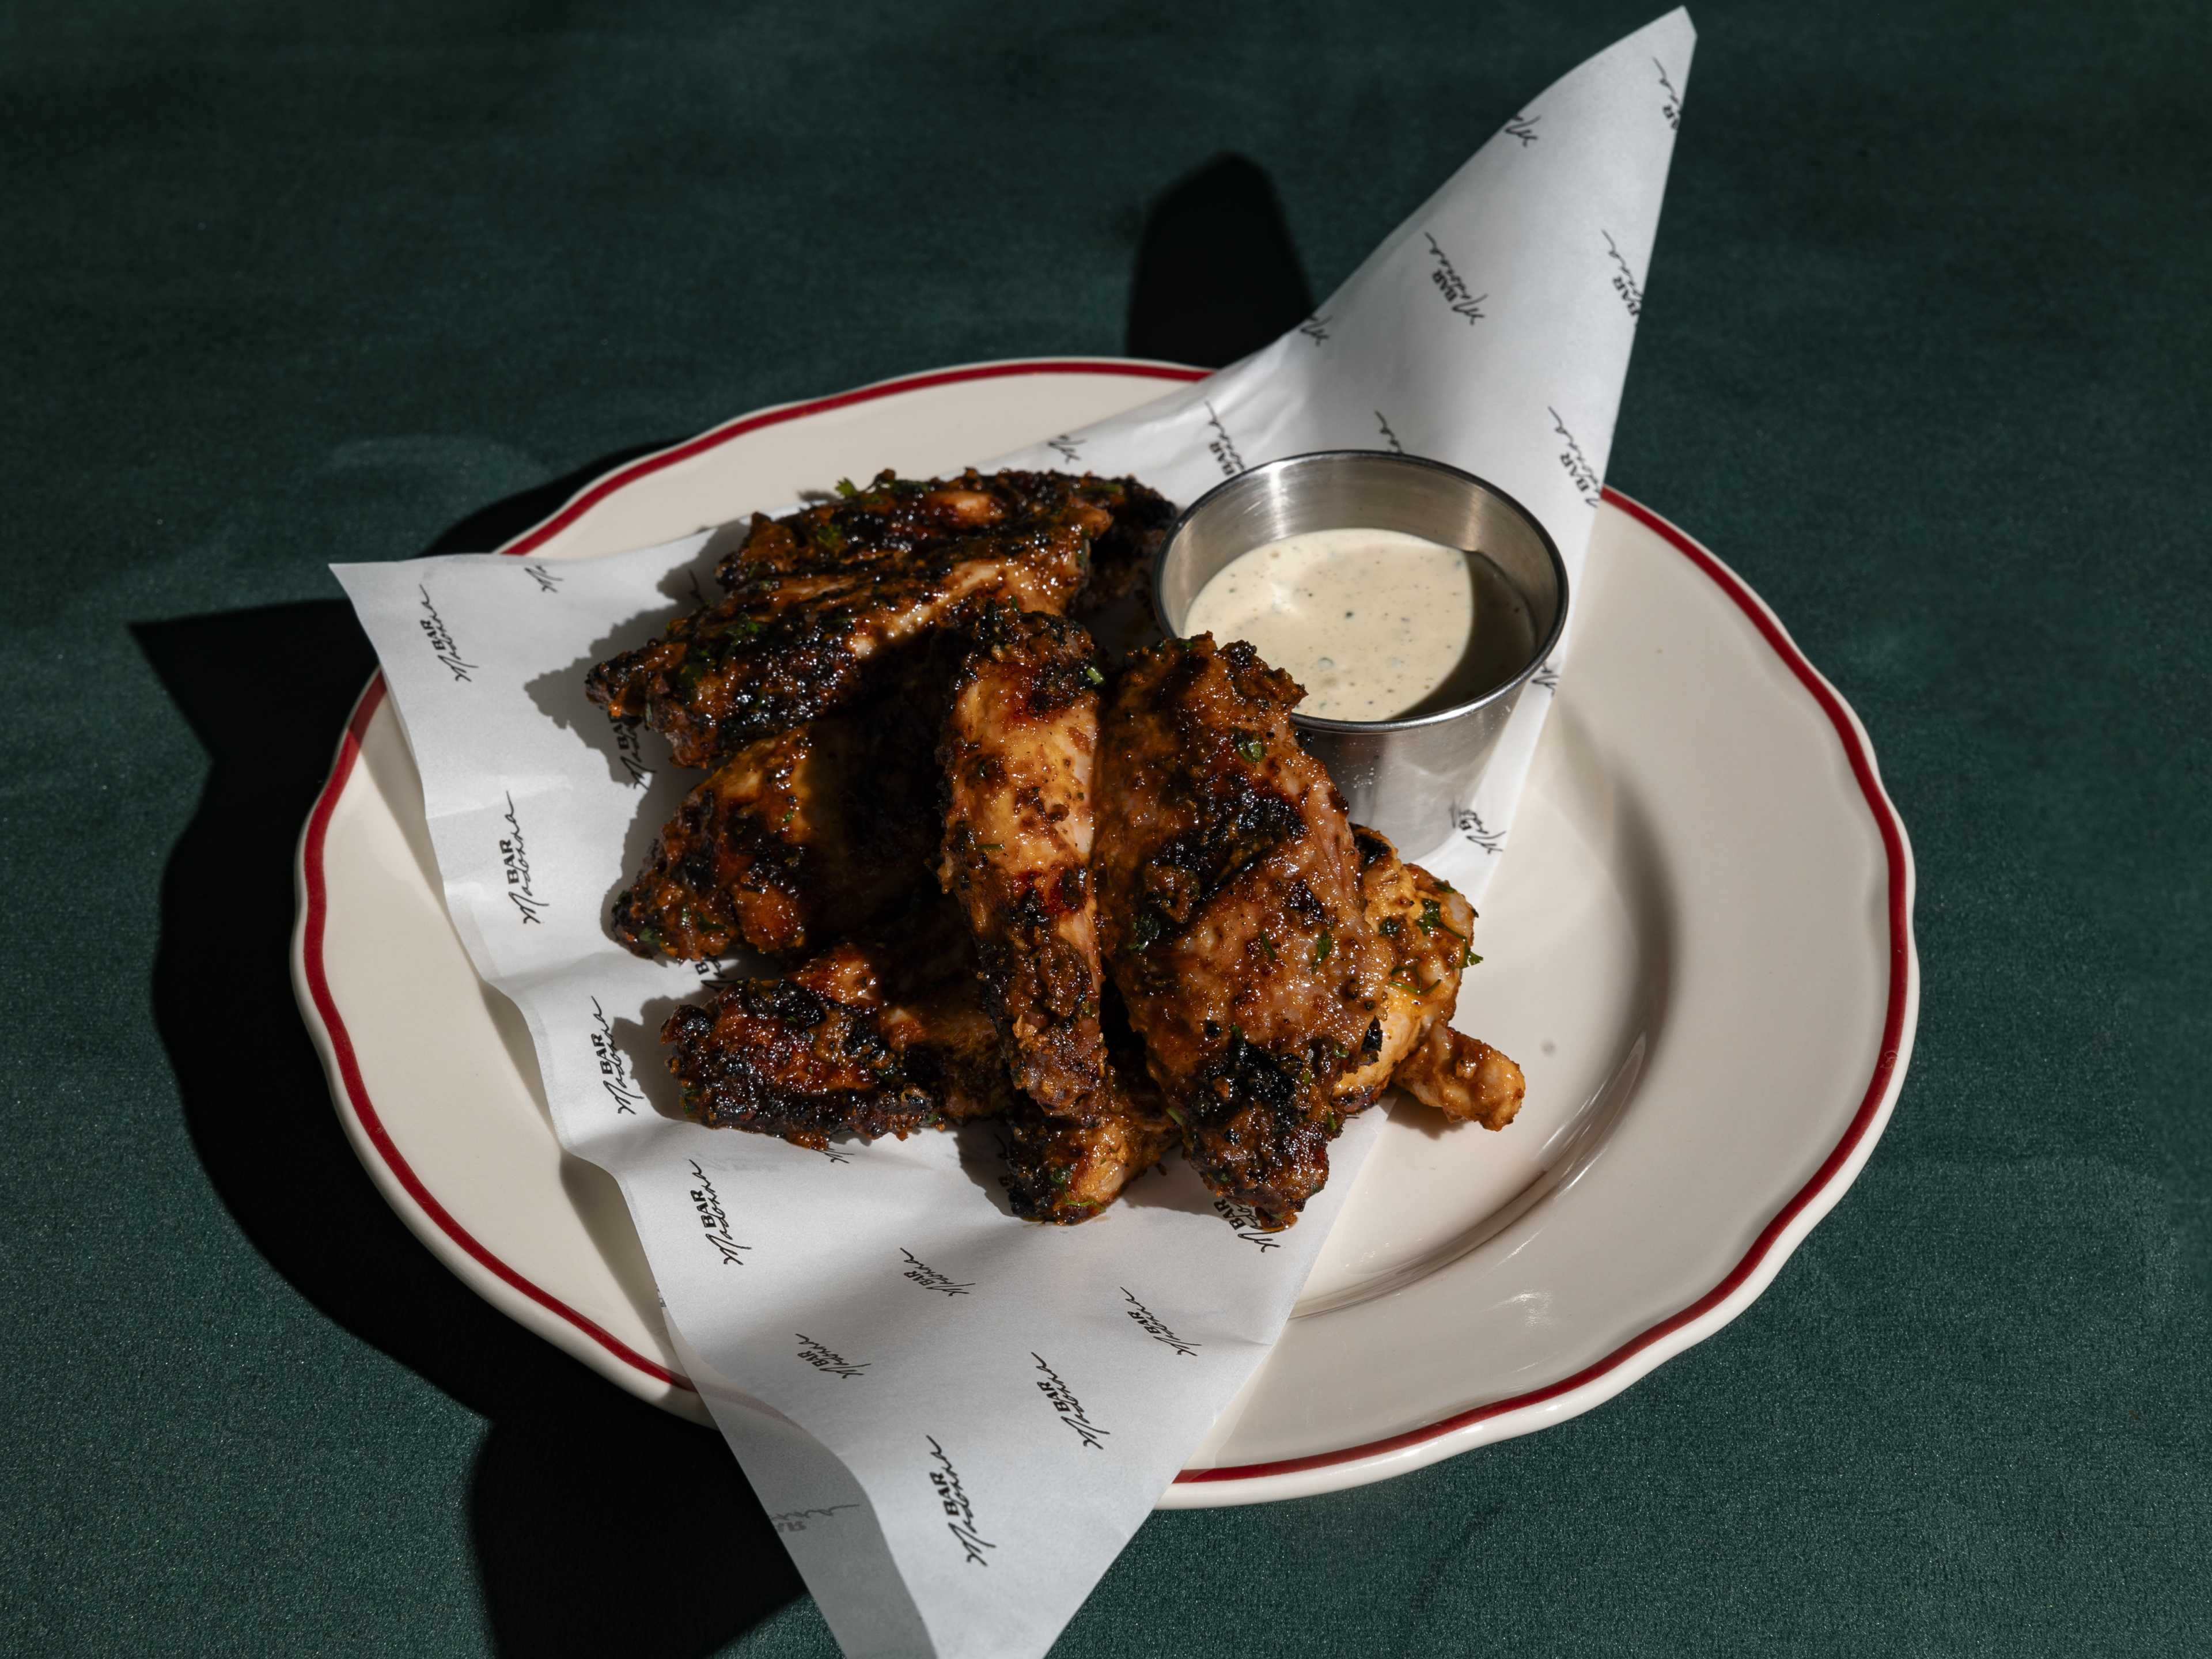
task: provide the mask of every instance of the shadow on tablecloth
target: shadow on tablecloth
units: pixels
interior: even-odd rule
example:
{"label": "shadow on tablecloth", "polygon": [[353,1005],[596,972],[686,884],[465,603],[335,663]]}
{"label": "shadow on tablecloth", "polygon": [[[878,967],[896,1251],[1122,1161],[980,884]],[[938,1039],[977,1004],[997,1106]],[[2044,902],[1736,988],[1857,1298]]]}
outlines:
{"label": "shadow on tablecloth", "polygon": [[[156,1023],[178,1082],[188,1131],[210,1182],[241,1231],[270,1265],[324,1315],[487,1419],[471,1484],[471,1528],[489,1623],[501,1652],[607,1651],[671,1659],[710,1653],[801,1593],[799,1582],[740,1471],[709,1432],[638,1401],[497,1313],[447,1272],[392,1214],[357,1162],[331,1105],[324,1071],[297,1014],[288,968],[296,840],[374,657],[345,602],[336,599],[134,625],[133,636],[212,761],[204,796],[167,862],[151,991]],[[485,548],[528,526],[631,450],[475,514],[441,537],[433,551]]]}

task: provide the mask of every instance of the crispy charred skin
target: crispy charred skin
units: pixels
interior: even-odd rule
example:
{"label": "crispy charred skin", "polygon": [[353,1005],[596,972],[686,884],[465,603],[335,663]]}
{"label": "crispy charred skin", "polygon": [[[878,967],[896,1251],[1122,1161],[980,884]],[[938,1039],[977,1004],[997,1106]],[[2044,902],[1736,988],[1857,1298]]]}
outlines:
{"label": "crispy charred skin", "polygon": [[678,765],[708,766],[750,739],[774,733],[860,699],[897,673],[914,645],[935,629],[968,627],[986,605],[1005,599],[1023,609],[1059,615],[1093,587],[1093,544],[1103,540],[1116,560],[1152,535],[1152,495],[1117,538],[1113,504],[1135,502],[1139,485],[1044,473],[1006,473],[923,484],[909,507],[897,480],[783,520],[756,520],[753,534],[724,562],[725,598],[674,623],[659,639],[597,665],[586,678],[587,694],[617,720],[643,720],[668,738]]}
{"label": "crispy charred skin", "polygon": [[1500,1130],[1517,1112],[1524,1091],[1523,1077],[1515,1062],[1485,1042],[1450,1028],[1463,973],[1470,959],[1474,910],[1463,896],[1421,866],[1401,861],[1389,840],[1377,833],[1355,825],[1367,915],[1390,959],[1380,1018],[1383,1036],[1374,1058],[1340,1083],[1340,1091],[1364,1091],[1387,1079],[1446,1115]]}
{"label": "crispy charred skin", "polygon": [[1146,1072],[1142,1048],[1132,1032],[1117,994],[1109,987],[1104,997],[1109,1060],[1108,1086],[1102,1097],[1102,1109],[1091,1122],[1046,1115],[1028,1100],[1017,1100],[1006,1114],[1010,1197],[1017,1213],[1028,1218],[1067,1225],[1091,1219],[1112,1205],[1129,1181],[1153,1166],[1180,1138],[1159,1092]]}
{"label": "crispy charred skin", "polygon": [[986,603],[1009,598],[1026,608],[1059,612],[1088,578],[1089,530],[1078,514],[947,544],[909,564],[818,575],[761,578],[672,625],[661,640],[598,665],[587,678],[587,693],[616,720],[643,720],[667,738],[678,764],[706,767],[751,738],[774,733],[859,700],[907,668],[915,647],[935,629],[965,625]]}
{"label": "crispy charred skin", "polygon": [[1475,1121],[1493,1131],[1504,1128],[1518,1112],[1525,1093],[1525,1081],[1518,1065],[1490,1045],[1440,1022],[1433,1025],[1397,1069],[1392,1080],[1425,1103],[1455,1118]]}
{"label": "crispy charred skin", "polygon": [[1349,1100],[1363,1093],[1370,1102],[1391,1081],[1393,1073],[1436,1024],[1449,1022],[1455,1005],[1474,914],[1464,897],[1419,866],[1405,863],[1385,836],[1355,824],[1352,836],[1360,862],[1363,908],[1388,964],[1376,1012],[1381,1028],[1380,1042],[1339,1080],[1340,1093]]}
{"label": "crispy charred skin", "polygon": [[928,760],[929,726],[914,702],[898,697],[747,744],[693,790],[661,833],[648,863],[614,905],[611,929],[621,942],[640,955],[706,960],[726,956],[741,944],[771,956],[799,956],[864,927],[908,896],[925,875],[933,841],[929,809],[937,787]]}
{"label": "crispy charred skin", "polygon": [[1141,653],[1114,690],[1104,716],[1095,861],[1106,963],[1149,1053],[1151,1073],[1181,1123],[1183,1149],[1217,1194],[1254,1210],[1265,1225],[1285,1226],[1328,1175],[1327,1146],[1346,1114],[1370,1102],[1382,1081],[1340,1091],[1347,1072],[1378,1056],[1389,961],[1366,920],[1358,857],[1343,804],[1320,764],[1297,747],[1287,718],[1302,690],[1240,642],[1220,648],[1206,635]]}
{"label": "crispy charred skin", "polygon": [[1094,501],[1105,507],[1112,517],[1111,526],[1094,544],[1091,580],[1074,605],[1078,615],[1127,594],[1146,574],[1158,550],[1177,516],[1176,506],[1132,477],[1105,481],[1086,476],[1081,482]]}
{"label": "crispy charred skin", "polygon": [[831,499],[778,519],[755,514],[745,541],[723,556],[717,566],[716,579],[726,590],[742,588],[767,578],[799,575],[897,562],[957,538],[975,534],[1006,522],[1011,503],[969,478],[913,482],[885,471],[864,490]]}
{"label": "crispy charred skin", "polygon": [[1077,501],[1104,509],[1110,520],[1093,540],[1093,582],[1078,599],[1077,609],[1125,592],[1153,554],[1175,516],[1174,506],[1134,479],[1011,471],[986,475],[971,470],[956,477],[918,482],[882,471],[863,489],[841,482],[839,496],[776,520],[756,514],[745,542],[722,558],[716,574],[726,589],[769,576],[788,576],[907,558],[950,539],[973,534]]}
{"label": "crispy charred skin", "polygon": [[1163,1110],[1152,1116],[1132,1111],[1108,1113],[1091,1125],[1049,1116],[1018,1104],[1007,1115],[1010,1198],[1018,1216],[1062,1225],[1090,1220],[1110,1206],[1131,1179],[1154,1165],[1177,1139],[1177,1132]]}
{"label": "crispy charred skin", "polygon": [[1101,1025],[1102,971],[1095,905],[1088,875],[1093,842],[1093,792],[1102,673],[1091,637],[1076,623],[998,605],[986,612],[957,674],[939,754],[946,800],[939,877],[970,927],[992,1014],[1002,1036],[1014,1082],[1046,1115],[1093,1121],[1105,1109],[1106,1056]]}
{"label": "crispy charred skin", "polygon": [[916,968],[911,949],[846,944],[811,960],[786,978],[750,980],[725,986],[707,1003],[681,1007],[664,1025],[662,1036],[688,1112],[703,1124],[766,1133],[818,1149],[833,1135],[849,1133],[865,1140],[1002,1112],[1011,1099],[994,1032],[975,998],[973,975],[956,961],[948,972],[940,959]]}

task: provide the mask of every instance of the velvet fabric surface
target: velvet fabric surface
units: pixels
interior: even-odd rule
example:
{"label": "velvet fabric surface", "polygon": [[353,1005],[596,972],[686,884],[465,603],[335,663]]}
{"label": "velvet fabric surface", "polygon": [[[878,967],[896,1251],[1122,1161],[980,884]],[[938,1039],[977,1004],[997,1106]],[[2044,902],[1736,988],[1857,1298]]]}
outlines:
{"label": "velvet fabric surface", "polygon": [[[720,1443],[627,1397],[477,1302],[388,1214],[343,1140],[287,981],[294,842],[370,659],[325,565],[491,545],[611,460],[763,404],[967,359],[1122,351],[1224,362],[1296,319],[1527,99],[1656,5],[762,5],[94,0],[0,11],[4,404],[4,957],[0,1645],[20,1654],[830,1655],[835,1644]],[[1610,479],[1700,536],[1745,574],[1863,716],[1917,852],[1925,1005],[1896,1117],[1863,1178],[1745,1317],[1583,1419],[1376,1487],[1276,1506],[1156,1516],[1068,1628],[1056,1654],[2179,1654],[2212,1650],[2212,486],[2206,472],[2208,37],[2202,6],[2198,4],[1699,4],[1700,41]]]}

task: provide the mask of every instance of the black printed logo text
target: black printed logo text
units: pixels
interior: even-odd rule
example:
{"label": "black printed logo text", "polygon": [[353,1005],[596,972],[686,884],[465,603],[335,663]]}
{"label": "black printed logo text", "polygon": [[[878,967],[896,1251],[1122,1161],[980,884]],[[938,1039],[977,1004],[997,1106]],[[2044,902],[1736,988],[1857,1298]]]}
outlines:
{"label": "black printed logo text", "polygon": [[1453,313],[1463,318],[1471,326],[1480,322],[1486,314],[1480,309],[1487,294],[1474,296],[1433,235],[1424,232],[1435,263],[1429,276]]}
{"label": "black printed logo text", "polygon": [[901,1253],[908,1265],[902,1273],[903,1277],[924,1288],[949,1296],[966,1295],[974,1288],[973,1283],[958,1281],[933,1268],[902,1248]]}
{"label": "black printed logo text", "polygon": [[947,1529],[959,1545],[969,1564],[988,1566],[991,1564],[981,1553],[998,1547],[977,1531],[975,1508],[964,1492],[959,1474],[939,1442],[926,1434],[937,1468],[929,1471],[930,1480],[946,1521]]}
{"label": "black printed logo text", "polygon": [[689,1160],[690,1168],[697,1185],[688,1193],[707,1239],[726,1265],[745,1265],[741,1255],[753,1247],[736,1243],[732,1236],[727,1214],[720,1202],[714,1183],[696,1160]]}
{"label": "black printed logo text", "polygon": [[1181,1357],[1194,1357],[1200,1345],[1179,1337],[1126,1287],[1119,1287],[1129,1305],[1126,1315],[1154,1340],[1168,1346]]}
{"label": "black printed logo text", "polygon": [[1601,482],[1596,470],[1590,465],[1579,443],[1567,427],[1557,410],[1547,407],[1553,420],[1555,431],[1565,445],[1558,455],[1559,462],[1586,505],[1595,509],[1601,495]]}
{"label": "black printed logo text", "polygon": [[526,843],[511,792],[507,794],[507,811],[504,816],[510,833],[500,840],[499,847],[506,884],[506,894],[525,925],[541,924],[549,902],[535,892]]}
{"label": "black printed logo text", "polygon": [[800,1332],[795,1335],[803,1345],[797,1355],[798,1358],[821,1372],[845,1378],[858,1378],[869,1368],[869,1362],[854,1362],[829,1348],[826,1345]]}
{"label": "black printed logo text", "polygon": [[421,608],[424,614],[417,622],[430,643],[435,659],[448,669],[456,682],[469,682],[477,665],[463,660],[453,636],[435,609],[425,586],[418,585]]}

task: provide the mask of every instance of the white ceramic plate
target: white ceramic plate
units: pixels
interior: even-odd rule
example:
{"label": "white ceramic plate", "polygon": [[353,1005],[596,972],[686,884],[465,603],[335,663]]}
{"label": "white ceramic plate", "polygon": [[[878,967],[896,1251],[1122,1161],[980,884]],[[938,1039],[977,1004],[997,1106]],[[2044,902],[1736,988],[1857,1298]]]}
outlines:
{"label": "white ceramic plate", "polygon": [[[1754,595],[1697,543],[1633,501],[1610,493],[1599,513],[1577,605],[1574,650],[1501,873],[1486,898],[1461,1020],[1522,1062],[1528,1102],[1509,1132],[1449,1131],[1416,1110],[1388,1125],[1276,1350],[1163,1501],[1182,1507],[1291,1497],[1376,1480],[1584,1412],[1741,1313],[1863,1165],[1903,1081],[1918,1009],[1910,852],[1858,722]],[[445,913],[414,767],[379,679],[362,696],[301,842],[295,981],[349,1135],[388,1201],[430,1249],[492,1304],[646,1399],[705,1420],[668,1347],[645,1260],[613,1182],[557,1145],[520,1018],[476,978]],[[982,365],[908,378],[750,416],[608,475],[504,550],[549,561],[657,543],[887,465],[922,476],[1077,427],[1150,398],[1193,370],[1089,359]]]}

